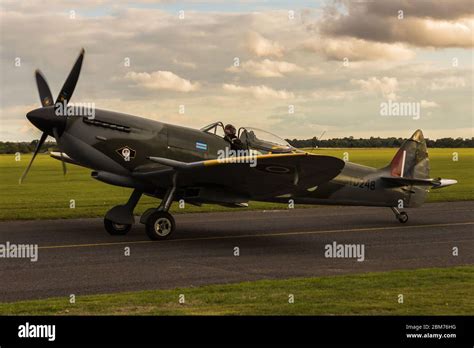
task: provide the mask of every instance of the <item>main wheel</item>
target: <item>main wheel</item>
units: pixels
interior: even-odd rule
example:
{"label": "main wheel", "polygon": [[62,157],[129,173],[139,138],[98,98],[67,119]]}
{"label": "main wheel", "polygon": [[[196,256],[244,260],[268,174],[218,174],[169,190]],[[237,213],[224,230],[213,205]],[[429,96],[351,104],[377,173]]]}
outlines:
{"label": "main wheel", "polygon": [[401,212],[397,217],[398,221],[401,223],[406,223],[408,220],[408,214],[405,212]]}
{"label": "main wheel", "polygon": [[161,211],[155,211],[149,215],[146,221],[145,227],[148,237],[152,240],[162,240],[166,239],[174,232],[175,228],[175,221],[171,214],[167,212]]}
{"label": "main wheel", "polygon": [[131,224],[118,224],[106,218],[104,218],[104,226],[107,232],[112,235],[123,235],[127,234],[130,230],[131,228]]}

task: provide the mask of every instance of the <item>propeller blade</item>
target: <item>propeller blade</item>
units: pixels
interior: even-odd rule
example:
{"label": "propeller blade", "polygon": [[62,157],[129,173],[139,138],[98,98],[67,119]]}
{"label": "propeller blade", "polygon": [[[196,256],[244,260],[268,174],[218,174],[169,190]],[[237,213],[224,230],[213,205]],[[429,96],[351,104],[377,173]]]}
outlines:
{"label": "propeller blade", "polygon": [[63,86],[57,98],[56,103],[61,102],[67,104],[71,98],[78,80],[82,65],[85,50],[81,48],[81,51],[74,65]]}
{"label": "propeller blade", "polygon": [[[60,149],[61,164],[62,162],[63,175],[66,175],[67,173],[66,163],[65,163],[62,151]],[[58,144],[59,147],[59,136],[58,132],[56,128],[53,128],[53,132],[54,138],[56,139],[56,143]]]}
{"label": "propeller blade", "polygon": [[23,173],[19,180],[20,185],[21,184],[25,178],[28,173],[33,162],[41,147],[45,141],[48,135],[47,133],[43,133],[39,141],[38,142],[34,152],[33,156],[24,172]]}
{"label": "propeller blade", "polygon": [[41,72],[40,70],[36,70],[35,73],[36,81],[41,103],[43,107],[47,106],[52,105],[53,101],[53,99],[52,94],[44,76]]}

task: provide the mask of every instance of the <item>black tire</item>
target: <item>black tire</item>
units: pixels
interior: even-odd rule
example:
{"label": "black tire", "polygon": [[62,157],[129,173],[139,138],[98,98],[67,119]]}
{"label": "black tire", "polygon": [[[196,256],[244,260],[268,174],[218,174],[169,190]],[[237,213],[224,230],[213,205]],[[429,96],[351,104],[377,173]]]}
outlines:
{"label": "black tire", "polygon": [[126,235],[131,229],[132,224],[117,224],[106,218],[104,218],[104,226],[107,232],[111,235]]}
{"label": "black tire", "polygon": [[405,212],[401,212],[397,217],[398,221],[401,223],[406,223],[408,220],[408,214]]}
{"label": "black tire", "polygon": [[175,228],[175,221],[171,214],[167,212],[161,211],[155,211],[149,215],[146,221],[145,226],[146,232],[148,236],[151,240],[164,240],[170,237],[170,235],[174,232]]}

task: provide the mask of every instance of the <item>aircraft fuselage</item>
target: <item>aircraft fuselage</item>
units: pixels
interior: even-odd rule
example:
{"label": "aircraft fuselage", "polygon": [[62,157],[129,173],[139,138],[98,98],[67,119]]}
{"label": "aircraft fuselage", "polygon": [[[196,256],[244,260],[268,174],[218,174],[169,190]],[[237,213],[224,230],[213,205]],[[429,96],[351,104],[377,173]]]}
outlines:
{"label": "aircraft fuselage", "polygon": [[[80,164],[93,169],[126,177],[137,168],[143,168],[150,164],[149,156],[162,157],[184,162],[194,162],[218,158],[218,150],[229,149],[229,143],[219,136],[195,129],[173,125],[131,115],[96,109],[94,119],[83,116],[69,116],[59,145],[62,151],[69,155]],[[346,162],[342,172],[330,181],[317,187],[301,188],[282,196],[265,198],[264,201],[287,202],[291,199],[296,203],[315,204],[334,204],[380,206],[399,206],[401,201],[404,206],[417,205],[418,199],[409,201],[415,190],[390,187],[380,179],[381,170],[374,168]],[[155,185],[166,187],[170,183],[166,181]]]}

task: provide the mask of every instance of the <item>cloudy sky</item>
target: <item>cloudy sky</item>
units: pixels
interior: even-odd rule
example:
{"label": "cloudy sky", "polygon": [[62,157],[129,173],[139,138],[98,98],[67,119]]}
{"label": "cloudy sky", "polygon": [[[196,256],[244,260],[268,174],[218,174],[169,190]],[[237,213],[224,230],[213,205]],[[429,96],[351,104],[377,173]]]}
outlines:
{"label": "cloudy sky", "polygon": [[[473,49],[474,7],[471,0],[329,1],[213,1],[203,2],[83,0],[76,1],[1,0],[0,140],[32,140],[40,135],[26,121],[25,112],[40,106],[33,74],[36,68],[41,69],[56,97],[81,47],[86,50],[83,69],[72,101],[94,103],[97,108],[115,110],[165,122],[198,128],[214,121],[232,122],[237,126],[251,126],[266,129],[286,138],[310,138],[326,131],[325,137],[409,136],[415,129],[422,128],[428,138],[473,136]],[[421,107],[420,117],[389,117],[380,115],[381,102],[418,103]],[[180,105],[184,105],[184,113],[180,113]]]}

